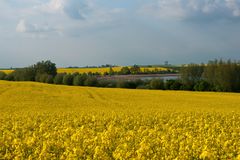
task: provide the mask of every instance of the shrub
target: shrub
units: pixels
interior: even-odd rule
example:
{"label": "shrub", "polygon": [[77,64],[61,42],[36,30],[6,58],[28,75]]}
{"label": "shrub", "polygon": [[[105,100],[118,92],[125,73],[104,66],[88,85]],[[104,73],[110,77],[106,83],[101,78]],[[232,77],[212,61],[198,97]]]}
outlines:
{"label": "shrub", "polygon": [[118,83],[116,84],[117,88],[123,88],[136,89],[137,87],[136,83],[134,81],[120,80],[116,82]]}
{"label": "shrub", "polygon": [[92,76],[88,76],[84,83],[85,86],[97,86],[98,82],[97,78]]}
{"label": "shrub", "polygon": [[37,75],[38,74],[46,74],[54,76],[58,73],[57,72],[56,64],[51,62],[52,61],[46,60],[48,61],[44,61],[38,62],[32,66],[34,69]]}
{"label": "shrub", "polygon": [[63,84],[66,85],[72,85],[73,83],[73,76],[70,74],[66,74],[65,76],[64,74],[63,80]]}
{"label": "shrub", "polygon": [[180,90],[182,85],[182,83],[178,82],[180,81],[175,80],[170,87],[171,90]]}
{"label": "shrub", "polygon": [[160,79],[153,79],[149,82],[151,83],[149,84],[151,89],[164,89],[164,81]]}
{"label": "shrub", "polygon": [[66,73],[61,73],[57,74],[54,78],[53,83],[56,84],[63,84],[63,78],[65,74]]}
{"label": "shrub", "polygon": [[0,80],[4,80],[7,75],[5,72],[0,71]]}
{"label": "shrub", "polygon": [[34,68],[30,67],[26,67],[28,68],[24,68],[18,69],[16,70],[11,73],[13,76],[15,81],[35,81],[35,72]]}
{"label": "shrub", "polygon": [[16,80],[14,79],[14,75],[15,74],[11,73],[9,75],[8,73],[5,77],[5,80],[12,81]]}
{"label": "shrub", "polygon": [[131,74],[131,72],[129,68],[127,67],[122,67],[119,73],[125,75]]}
{"label": "shrub", "polygon": [[52,75],[48,75],[45,82],[49,84],[53,84],[54,77]]}
{"label": "shrub", "polygon": [[205,81],[201,80],[203,81],[199,81],[194,87],[194,90],[197,91],[207,91],[211,90],[210,84]]}
{"label": "shrub", "polygon": [[81,74],[74,76],[73,81],[73,85],[78,86],[84,86],[84,83],[87,78],[87,75],[86,74],[80,75]]}

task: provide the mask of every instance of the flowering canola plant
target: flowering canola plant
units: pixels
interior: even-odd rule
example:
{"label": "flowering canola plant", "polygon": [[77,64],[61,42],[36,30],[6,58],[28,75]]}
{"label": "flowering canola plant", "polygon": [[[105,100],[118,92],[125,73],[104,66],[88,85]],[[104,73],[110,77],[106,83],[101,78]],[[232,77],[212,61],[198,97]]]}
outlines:
{"label": "flowering canola plant", "polygon": [[6,70],[0,70],[0,71],[5,73],[8,74],[12,73],[14,70],[8,69],[4,69]]}
{"label": "flowering canola plant", "polygon": [[31,82],[10,82],[0,81],[0,159],[102,159],[106,160],[111,159],[200,159],[240,159],[240,104],[239,102],[240,94],[232,93],[209,93],[174,91],[161,91],[95,88],[50,85]]}
{"label": "flowering canola plant", "polygon": [[[58,68],[57,71],[59,73],[90,73],[88,72],[95,73],[101,73],[99,74],[109,73],[110,69],[109,67],[104,67],[106,68]],[[154,71],[165,71],[169,70],[167,68],[159,67],[140,67],[141,72]],[[114,72],[118,72],[121,71],[122,67],[112,67],[112,69]],[[130,66],[129,68],[131,68]]]}
{"label": "flowering canola plant", "polygon": [[[90,73],[101,73],[99,74],[109,73],[110,69],[109,67],[103,67],[101,68],[58,68],[57,71],[59,73],[67,73],[71,74],[76,73],[80,73],[80,74],[92,72]],[[165,71],[169,70],[167,68],[159,67],[140,67],[140,69],[142,72],[151,71]],[[122,67],[112,67],[112,69],[114,72],[118,72],[121,71]],[[5,73],[8,74],[12,73],[15,70],[11,70],[10,69],[6,70],[0,70],[0,71]],[[130,66],[129,68],[131,68]]]}

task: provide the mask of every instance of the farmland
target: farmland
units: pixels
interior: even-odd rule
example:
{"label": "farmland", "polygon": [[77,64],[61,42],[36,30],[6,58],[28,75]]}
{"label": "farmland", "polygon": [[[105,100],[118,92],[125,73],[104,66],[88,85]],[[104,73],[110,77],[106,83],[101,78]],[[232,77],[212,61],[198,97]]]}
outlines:
{"label": "farmland", "polygon": [[131,90],[123,89],[111,89],[49,85],[33,82],[10,82],[0,81],[0,159],[111,159],[128,159],[130,158],[141,159],[229,159],[240,158],[240,106],[239,102],[240,94],[230,93],[203,93],[195,92],[173,91]]}
{"label": "farmland", "polygon": [[[109,67],[103,67],[99,68],[95,67],[97,68],[58,68],[57,71],[59,73],[71,73],[69,74],[76,73],[90,73],[88,72],[95,73],[99,73],[101,74],[108,73],[110,69]],[[162,67],[142,67],[140,68],[142,72],[149,71],[157,71],[155,70],[162,71],[166,71],[169,69]],[[2,69],[4,70],[0,70],[0,71],[4,72],[8,74],[14,71],[15,70],[9,69]],[[112,67],[112,68],[114,72],[118,72],[120,71],[122,67]]]}
{"label": "farmland", "polygon": [[0,70],[0,71],[5,73],[8,74],[13,72],[15,70],[9,69],[4,69]]}
{"label": "farmland", "polygon": [[[60,73],[88,73],[90,72],[95,73],[99,72],[97,73],[104,74],[105,72],[109,72],[110,68],[108,67],[104,67],[106,68],[58,68],[57,72]],[[112,67],[113,70],[117,72],[121,70],[122,67]]]}

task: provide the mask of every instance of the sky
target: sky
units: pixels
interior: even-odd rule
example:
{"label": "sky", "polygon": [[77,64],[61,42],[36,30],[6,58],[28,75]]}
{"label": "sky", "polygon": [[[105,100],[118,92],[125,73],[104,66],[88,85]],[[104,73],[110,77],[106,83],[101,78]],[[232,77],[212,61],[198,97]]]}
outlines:
{"label": "sky", "polygon": [[97,65],[107,64],[128,65],[139,64],[143,65],[152,64],[163,64],[165,60],[172,64],[198,63],[220,58],[229,59],[240,60],[240,0],[0,0],[0,68],[17,67],[21,67],[28,66],[42,60],[50,60],[55,63],[59,67]]}

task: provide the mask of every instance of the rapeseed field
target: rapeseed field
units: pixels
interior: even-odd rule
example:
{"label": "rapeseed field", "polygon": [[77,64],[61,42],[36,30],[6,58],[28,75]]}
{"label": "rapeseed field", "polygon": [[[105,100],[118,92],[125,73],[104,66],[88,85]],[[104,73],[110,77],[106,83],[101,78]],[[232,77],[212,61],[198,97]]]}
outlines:
{"label": "rapeseed field", "polygon": [[[108,67],[104,68],[58,68],[57,72],[60,73],[90,73],[88,72],[97,73],[103,74],[105,73],[109,73],[110,69],[111,68]],[[167,68],[159,67],[140,67],[141,72],[154,71],[165,71],[169,70]],[[121,71],[122,67],[112,67],[112,69],[114,72],[118,72]],[[129,68],[131,68],[130,66]]]}
{"label": "rapeseed field", "polygon": [[34,82],[10,82],[0,81],[0,159],[101,159],[105,160],[112,159],[177,159],[181,160],[186,159],[240,159],[240,94],[234,93],[209,93],[174,91],[131,90],[125,89],[114,89],[79,87],[43,84]]}
{"label": "rapeseed field", "polygon": [[[59,73],[71,73],[69,74],[76,73],[82,73],[80,74],[86,73],[90,73],[88,72],[95,73],[101,73],[99,74],[109,73],[110,69],[109,67],[104,67],[106,68],[58,68],[57,71]],[[139,69],[143,72],[150,71],[165,71],[169,70],[167,68],[159,67],[142,67]],[[120,69],[123,67],[112,67],[112,68],[114,72],[118,72],[122,70]],[[7,74],[8,74],[14,71],[15,70],[0,70],[1,71]]]}
{"label": "rapeseed field", "polygon": [[0,70],[0,71],[5,73],[8,74],[12,73],[14,70],[10,69],[3,69],[5,70]]}

